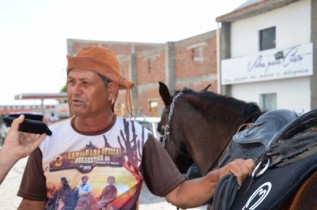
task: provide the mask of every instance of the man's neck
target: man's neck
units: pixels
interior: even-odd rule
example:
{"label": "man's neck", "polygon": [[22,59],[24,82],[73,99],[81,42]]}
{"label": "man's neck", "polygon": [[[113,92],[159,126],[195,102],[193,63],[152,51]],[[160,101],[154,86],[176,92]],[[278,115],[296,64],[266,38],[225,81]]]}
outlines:
{"label": "man's neck", "polygon": [[116,118],[114,114],[112,113],[108,113],[110,114],[101,114],[97,116],[93,117],[87,117],[79,116],[75,116],[74,120],[73,125],[76,129],[77,130],[81,132],[96,132],[109,129],[112,126],[115,119]]}

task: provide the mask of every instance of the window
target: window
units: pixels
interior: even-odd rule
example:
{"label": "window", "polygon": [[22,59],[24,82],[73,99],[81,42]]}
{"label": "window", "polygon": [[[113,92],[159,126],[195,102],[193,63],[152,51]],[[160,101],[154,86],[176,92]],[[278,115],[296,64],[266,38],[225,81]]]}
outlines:
{"label": "window", "polygon": [[203,63],[204,59],[204,47],[208,45],[205,43],[198,43],[200,44],[196,44],[189,47],[187,48],[191,50],[191,59],[196,63]]}
{"label": "window", "polygon": [[264,29],[259,32],[259,41],[260,41],[259,45],[260,51],[266,50],[268,49],[272,49],[276,47],[276,31],[275,27],[271,27],[271,28]]}
{"label": "window", "polygon": [[203,63],[203,58],[204,60],[203,53],[203,49],[200,47],[195,47],[197,48],[193,48],[191,49],[192,53],[191,51],[192,55],[192,60],[197,63]]}
{"label": "window", "polygon": [[158,102],[156,101],[151,101],[149,102],[150,106],[150,110],[151,116],[158,116]]}
{"label": "window", "polygon": [[271,93],[269,94],[261,94],[260,97],[260,104],[262,108],[263,111],[268,111],[273,110],[277,108],[276,101],[276,93]]}

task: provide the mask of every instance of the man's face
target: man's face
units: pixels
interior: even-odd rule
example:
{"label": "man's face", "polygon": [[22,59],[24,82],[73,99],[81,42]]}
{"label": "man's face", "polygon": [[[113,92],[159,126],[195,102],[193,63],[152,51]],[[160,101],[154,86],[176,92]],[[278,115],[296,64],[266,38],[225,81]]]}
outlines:
{"label": "man's face", "polygon": [[88,180],[87,178],[82,178],[82,183],[86,184]]}
{"label": "man's face", "polygon": [[115,183],[115,178],[112,176],[108,177],[108,179],[107,181],[109,182],[107,183],[111,185]]}
{"label": "man's face", "polygon": [[105,86],[104,83],[98,74],[92,71],[79,69],[73,69],[68,73],[67,80],[67,87],[68,101],[70,108],[72,114],[83,117],[89,117],[98,116],[102,112],[104,112],[107,106],[111,107],[111,101],[109,98],[108,87]]}

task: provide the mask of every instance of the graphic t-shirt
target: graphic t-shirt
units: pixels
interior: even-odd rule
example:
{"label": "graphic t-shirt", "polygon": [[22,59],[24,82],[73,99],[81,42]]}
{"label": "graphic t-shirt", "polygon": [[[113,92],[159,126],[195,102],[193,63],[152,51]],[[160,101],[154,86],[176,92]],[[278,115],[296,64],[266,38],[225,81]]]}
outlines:
{"label": "graphic t-shirt", "polygon": [[[138,123],[118,116],[113,126],[108,130],[98,134],[91,135],[86,135],[79,133],[73,129],[70,119],[55,124],[49,127],[53,131],[53,136],[48,136],[40,146],[42,157],[39,163],[39,155],[33,154],[29,159],[18,195],[25,198],[35,200],[43,200],[43,194],[46,187],[46,199],[48,199],[46,209],[137,209],[138,200],[143,180],[141,165],[143,156],[143,148],[147,141],[153,137],[149,131],[145,129]],[[167,177],[169,188],[164,191],[165,194],[176,185],[184,180],[177,172],[175,177]],[[45,188],[36,189],[28,184],[31,181],[37,181],[33,179],[45,180]],[[67,195],[60,196],[60,192],[64,185],[68,185]],[[103,195],[107,190],[112,195]],[[151,177],[151,174],[145,176]],[[45,179],[40,177],[44,175]],[[151,179],[150,182],[156,182]]]}

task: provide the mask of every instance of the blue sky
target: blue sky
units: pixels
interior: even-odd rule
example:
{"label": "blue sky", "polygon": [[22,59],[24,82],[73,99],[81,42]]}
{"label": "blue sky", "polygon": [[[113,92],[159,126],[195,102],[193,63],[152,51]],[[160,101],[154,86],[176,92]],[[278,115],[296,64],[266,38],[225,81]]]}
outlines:
{"label": "blue sky", "polygon": [[66,49],[66,38],[74,38],[92,40],[165,43],[169,41],[177,41],[216,29],[215,18],[219,16],[230,12],[242,4],[245,0],[164,0],[157,1],[147,0],[117,0],[113,1],[99,0],[0,0],[0,91],[0,104],[38,104],[38,101],[18,101],[13,99],[15,95],[22,93],[58,92],[65,83]]}

